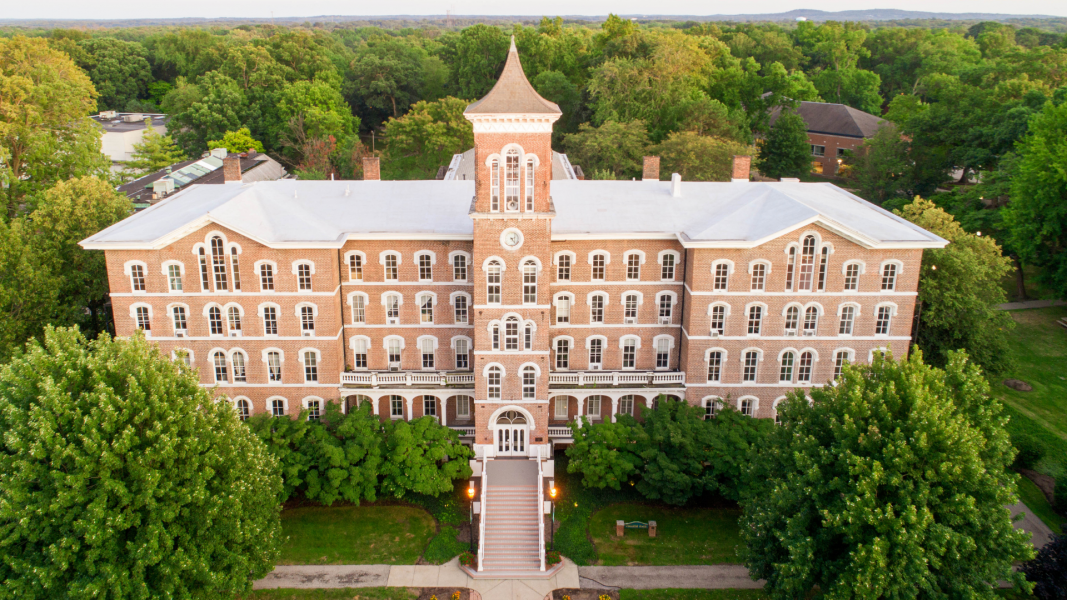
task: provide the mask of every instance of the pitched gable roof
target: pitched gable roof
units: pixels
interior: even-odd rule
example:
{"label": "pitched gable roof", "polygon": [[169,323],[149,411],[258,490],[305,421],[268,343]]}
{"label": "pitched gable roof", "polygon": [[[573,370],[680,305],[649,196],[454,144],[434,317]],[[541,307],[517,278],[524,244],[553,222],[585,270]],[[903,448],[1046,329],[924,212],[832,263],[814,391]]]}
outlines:
{"label": "pitched gable roof", "polygon": [[[797,112],[804,120],[807,125],[807,132],[858,138],[872,138],[878,130],[889,122],[877,116],[842,104],[825,103],[804,101],[800,103]],[[775,108],[771,116],[771,125],[775,121],[780,113],[780,108]]]}
{"label": "pitched gable roof", "polygon": [[562,114],[559,106],[543,98],[535,91],[523,72],[516,48],[513,35],[507,60],[502,73],[497,82],[487,95],[467,107],[464,113],[469,115],[482,114]]}

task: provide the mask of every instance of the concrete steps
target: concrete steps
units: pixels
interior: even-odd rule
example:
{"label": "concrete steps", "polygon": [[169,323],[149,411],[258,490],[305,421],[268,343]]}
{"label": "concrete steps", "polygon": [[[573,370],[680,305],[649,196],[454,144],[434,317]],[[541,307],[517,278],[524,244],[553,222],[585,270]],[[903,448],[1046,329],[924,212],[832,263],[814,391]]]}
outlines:
{"label": "concrete steps", "polygon": [[541,550],[538,539],[539,521],[542,517],[538,502],[536,481],[528,485],[517,485],[495,486],[491,483],[486,491],[486,505],[484,509],[485,529],[483,568],[482,575],[512,575],[540,571]]}

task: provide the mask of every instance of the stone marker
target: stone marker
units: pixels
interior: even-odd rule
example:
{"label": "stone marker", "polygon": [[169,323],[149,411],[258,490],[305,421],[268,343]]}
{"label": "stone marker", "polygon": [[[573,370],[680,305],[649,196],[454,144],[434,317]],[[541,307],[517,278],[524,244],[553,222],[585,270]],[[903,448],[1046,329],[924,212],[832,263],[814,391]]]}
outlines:
{"label": "stone marker", "polygon": [[649,537],[654,539],[657,535],[657,525],[656,521],[649,521],[648,524]]}
{"label": "stone marker", "polygon": [[622,520],[616,520],[616,537],[623,537],[624,533],[625,526],[625,522]]}

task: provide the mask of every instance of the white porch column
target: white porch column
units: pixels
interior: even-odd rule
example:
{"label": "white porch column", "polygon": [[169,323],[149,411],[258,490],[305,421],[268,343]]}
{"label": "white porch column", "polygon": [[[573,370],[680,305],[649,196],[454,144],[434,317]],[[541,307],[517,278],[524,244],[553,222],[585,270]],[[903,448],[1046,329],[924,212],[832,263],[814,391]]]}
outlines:
{"label": "white porch column", "polygon": [[649,395],[650,396],[646,396],[646,406],[650,411],[653,407],[653,403],[654,403],[655,396]]}
{"label": "white porch column", "polygon": [[616,422],[616,414],[618,410],[619,397],[614,394],[611,398],[612,407],[611,412],[611,422],[614,423]]}
{"label": "white porch column", "polygon": [[578,423],[578,427],[582,427],[582,422],[581,418],[584,414],[584,406],[585,398],[577,398],[578,407],[577,412],[577,417],[576,419]]}
{"label": "white porch column", "polygon": [[440,397],[441,409],[440,421],[443,426],[447,426],[447,397]]}
{"label": "white porch column", "polygon": [[413,405],[414,397],[408,397],[406,400],[407,411],[406,420],[411,422],[413,415]]}
{"label": "white porch column", "polygon": [[368,395],[368,398],[370,398],[372,405],[372,411],[375,416],[379,416],[379,403],[381,396],[372,397]]}

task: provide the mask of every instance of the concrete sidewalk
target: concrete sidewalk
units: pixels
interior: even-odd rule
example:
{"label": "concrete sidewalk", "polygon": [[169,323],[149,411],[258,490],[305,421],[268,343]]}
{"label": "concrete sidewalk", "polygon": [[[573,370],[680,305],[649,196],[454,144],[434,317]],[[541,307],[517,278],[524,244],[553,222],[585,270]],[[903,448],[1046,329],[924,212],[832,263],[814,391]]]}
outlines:
{"label": "concrete sidewalk", "polygon": [[1067,302],[1060,300],[1028,300],[1030,301],[1009,302],[998,305],[997,308],[1001,310],[1014,310],[1023,309],[1042,308],[1054,306],[1061,306],[1067,304]]}
{"label": "concrete sidewalk", "polygon": [[755,582],[749,577],[747,568],[742,565],[712,565],[708,566],[684,566],[578,567],[578,573],[582,580],[582,588],[656,589],[671,588],[714,589],[761,589],[765,583],[761,580]]}
{"label": "concrete sidewalk", "polygon": [[1016,529],[1023,529],[1031,533],[1031,541],[1035,548],[1039,550],[1051,541],[1052,532],[1050,528],[1042,521],[1024,504],[1021,501],[1010,507],[1011,513],[1013,517],[1021,512],[1025,513],[1023,518],[1013,524]]}

